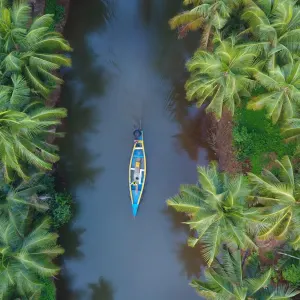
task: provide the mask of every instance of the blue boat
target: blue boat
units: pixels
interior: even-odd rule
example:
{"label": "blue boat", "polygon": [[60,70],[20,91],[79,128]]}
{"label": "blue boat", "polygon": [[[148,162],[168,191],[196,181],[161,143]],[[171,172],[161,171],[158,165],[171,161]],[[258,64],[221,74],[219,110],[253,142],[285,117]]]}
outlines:
{"label": "blue boat", "polygon": [[144,137],[142,129],[138,129],[134,131],[134,143],[129,166],[129,187],[130,195],[132,206],[132,210],[133,216],[136,216],[143,193],[145,183],[146,175],[146,159],[144,145]]}

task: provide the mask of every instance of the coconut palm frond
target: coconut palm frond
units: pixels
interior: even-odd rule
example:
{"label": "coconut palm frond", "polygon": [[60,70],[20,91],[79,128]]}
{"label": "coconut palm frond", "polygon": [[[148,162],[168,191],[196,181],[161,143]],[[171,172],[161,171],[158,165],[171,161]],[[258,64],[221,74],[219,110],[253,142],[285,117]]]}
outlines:
{"label": "coconut palm frond", "polygon": [[247,247],[252,248],[256,248],[255,244],[251,239],[249,228],[254,227],[255,212],[248,213],[244,206],[246,199],[249,194],[249,190],[246,181],[238,176],[232,177],[222,173],[218,172],[217,164],[213,162],[207,168],[203,167],[198,167],[199,184],[195,185],[186,185],[180,188],[180,194],[175,196],[167,201],[167,204],[176,210],[188,214],[190,220],[183,223],[188,224],[193,234],[189,239],[187,244],[193,248],[198,242],[204,246],[202,248],[203,256],[210,266],[220,251],[220,245],[225,243],[228,244],[235,242],[242,248]]}
{"label": "coconut palm frond", "polygon": [[22,28],[26,28],[29,20],[30,18],[31,9],[27,2],[28,1],[15,1],[12,6],[11,13],[12,20],[14,24],[14,26]]}
{"label": "coconut palm frond", "polygon": [[199,107],[205,102],[210,102],[205,111],[214,113],[218,120],[221,118],[224,107],[227,107],[233,114],[236,106],[240,103],[240,97],[243,93],[251,91],[255,86],[255,82],[250,78],[249,71],[250,67],[255,69],[255,64],[256,50],[252,47],[242,47],[236,48],[233,40],[229,39],[224,41],[217,39],[218,46],[213,54],[203,51],[197,51],[192,59],[187,64],[187,68],[192,73],[185,86],[188,100],[196,100]]}
{"label": "coconut palm frond", "polygon": [[[259,110],[265,108],[268,113],[268,117],[272,118],[273,123],[277,123],[280,120],[284,121],[290,119],[294,116],[296,107],[298,103],[298,92],[297,92],[300,73],[300,69],[299,62],[295,62],[281,67],[278,66],[270,71],[268,75],[261,72],[257,72],[253,75],[259,83],[268,91],[256,97],[253,97],[248,104],[248,109]],[[292,125],[293,123],[287,122]]]}
{"label": "coconut palm frond", "polygon": [[[299,235],[297,225],[299,212],[298,205],[299,186],[295,183],[293,166],[288,156],[284,156],[280,161],[275,161],[279,168],[278,174],[271,177],[270,174],[258,176],[250,173],[249,178],[255,189],[250,193],[253,193],[253,197],[256,201],[261,202],[264,206],[259,209],[262,215],[263,221],[265,224],[261,229],[259,235],[260,239],[267,239],[271,238],[286,239],[292,243],[296,240]],[[296,246],[297,242],[293,245]],[[275,176],[277,180],[274,179]]]}

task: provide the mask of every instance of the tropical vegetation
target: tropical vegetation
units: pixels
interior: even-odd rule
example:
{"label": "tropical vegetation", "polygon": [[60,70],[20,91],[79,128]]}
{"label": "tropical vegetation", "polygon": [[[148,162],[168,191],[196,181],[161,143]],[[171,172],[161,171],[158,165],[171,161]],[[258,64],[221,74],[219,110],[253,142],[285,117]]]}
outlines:
{"label": "tropical vegetation", "polygon": [[300,100],[299,72],[300,68],[300,10],[299,1],[289,0],[274,1],[262,0],[184,0],[183,4],[188,9],[169,20],[171,29],[179,28],[179,37],[184,37],[188,31],[199,31],[200,46],[186,64],[190,74],[185,86],[187,100],[194,103],[199,107],[205,106],[205,111],[218,121],[222,119],[226,110],[231,116],[234,156],[241,166],[240,173],[229,174],[226,170],[221,171],[216,163],[212,162],[208,167],[198,167],[198,183],[193,185],[182,185],[178,194],[167,200],[168,206],[186,215],[189,219],[184,223],[189,226],[191,233],[187,244],[193,248],[198,242],[207,265],[204,280],[194,279],[191,284],[199,294],[207,299],[289,299],[299,294],[300,252],[299,170]]}
{"label": "tropical vegetation", "polygon": [[273,299],[288,299],[298,294],[297,290],[293,288],[287,288],[284,286],[279,285],[276,287],[272,286],[266,287],[272,279],[272,269],[264,270],[257,259],[250,259],[245,263],[244,258],[246,254],[242,255],[241,250],[235,249],[230,249],[226,248],[223,253],[222,261],[216,260],[213,265],[206,270],[205,273],[206,282],[201,281],[196,279],[191,282],[191,286],[195,288],[199,295],[203,296],[207,299]]}
{"label": "tropical vegetation", "polygon": [[63,253],[63,249],[56,245],[58,234],[49,232],[50,225],[49,220],[45,219],[40,223],[29,229],[22,224],[16,228],[14,222],[9,217],[1,216],[0,221],[1,232],[0,236],[1,254],[1,259],[2,263],[0,273],[1,278],[0,289],[0,294],[2,299],[8,299],[15,294],[38,299],[42,286],[39,281],[39,277],[48,277],[56,275],[60,269],[52,263],[52,259],[58,255]]}
{"label": "tropical vegetation", "polygon": [[50,172],[53,168],[53,164],[59,160],[58,149],[53,143],[54,138],[64,136],[56,129],[67,113],[65,109],[53,107],[55,103],[51,99],[51,93],[63,82],[59,75],[59,68],[64,67],[69,67],[71,62],[66,52],[71,52],[71,47],[61,34],[54,30],[54,25],[57,20],[53,20],[53,15],[49,14],[42,15],[32,18],[32,11],[27,1],[9,1],[1,0],[0,5],[0,154],[0,278],[0,299],[55,299],[54,276],[58,274],[60,268],[55,265],[53,259],[65,252],[57,243],[58,236],[57,229],[69,221],[72,213],[72,202],[69,194],[65,192],[59,194],[55,189],[54,180]]}
{"label": "tropical vegetation", "polygon": [[198,167],[198,175],[199,185],[182,185],[180,188],[180,194],[172,198],[167,201],[168,205],[177,211],[187,213],[190,217],[190,221],[186,222],[195,233],[196,237],[190,237],[188,243],[192,248],[200,241],[203,246],[203,255],[210,267],[214,259],[219,254],[220,245],[225,244],[236,244],[242,249],[252,248],[253,249],[257,248],[253,239],[252,233],[255,220],[257,213],[255,209],[251,210],[247,210],[245,206],[246,197],[249,195],[249,188],[242,175],[233,176],[223,173],[218,172],[216,163],[211,163],[210,167],[206,168],[202,167]]}

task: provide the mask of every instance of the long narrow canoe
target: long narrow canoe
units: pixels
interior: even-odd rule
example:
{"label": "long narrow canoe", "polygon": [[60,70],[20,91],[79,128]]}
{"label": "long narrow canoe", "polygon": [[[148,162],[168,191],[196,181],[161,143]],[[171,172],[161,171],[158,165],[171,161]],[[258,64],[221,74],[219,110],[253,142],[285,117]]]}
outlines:
{"label": "long narrow canoe", "polygon": [[143,130],[139,129],[134,131],[135,138],[132,152],[129,167],[129,189],[132,206],[132,212],[134,216],[136,216],[140,202],[142,197],[146,176],[146,159],[144,145]]}

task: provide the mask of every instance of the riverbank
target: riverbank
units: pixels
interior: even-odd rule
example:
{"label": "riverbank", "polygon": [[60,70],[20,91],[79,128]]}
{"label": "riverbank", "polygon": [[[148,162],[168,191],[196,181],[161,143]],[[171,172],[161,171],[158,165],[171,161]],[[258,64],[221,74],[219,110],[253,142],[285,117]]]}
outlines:
{"label": "riverbank", "polygon": [[[169,20],[170,27],[180,32],[199,31],[201,40],[200,47],[188,61],[186,65],[190,75],[185,84],[187,99],[214,114],[205,117],[207,139],[216,156],[219,163],[199,168],[199,181],[195,188],[182,187],[178,196],[168,200],[168,205],[180,212],[187,212],[191,215],[190,229],[197,232],[199,239],[189,239],[189,245],[193,246],[198,242],[203,244],[203,254],[207,261],[209,271],[215,257],[223,256],[228,258],[225,247],[221,249],[220,244],[226,245],[232,250],[236,244],[235,255],[240,258],[244,255],[238,249],[247,249],[248,257],[244,258],[240,269],[245,271],[245,278],[249,277],[246,271],[247,265],[254,261],[258,265],[256,278],[267,272],[265,283],[270,291],[281,284],[295,288],[300,288],[300,262],[293,258],[299,257],[299,220],[298,216],[299,144],[300,121],[298,112],[300,107],[296,96],[299,92],[299,64],[294,46],[299,39],[294,35],[288,42],[283,39],[299,29],[299,24],[293,24],[300,11],[298,6],[293,2],[279,2],[271,8],[263,1],[227,3],[225,11],[208,4],[204,7],[202,3],[183,3],[184,9]],[[208,284],[194,281],[193,285],[201,295],[214,297],[224,295],[222,289],[207,289],[211,278],[206,277]],[[221,278],[228,286],[235,285],[235,278]],[[279,47],[284,48],[287,55],[282,57],[282,52],[274,51]],[[222,24],[215,25],[215,15],[222,20]],[[275,36],[265,36],[263,31],[274,32]],[[285,297],[288,299],[300,293],[297,291]],[[262,51],[260,42],[269,45]],[[218,267],[226,269],[228,265],[228,259],[227,263]],[[194,11],[203,11],[201,18]],[[283,17],[290,11],[290,16],[288,20]],[[254,21],[256,15],[260,16],[259,20]],[[214,47],[208,47],[210,40]],[[200,188],[199,196],[195,191]]]}
{"label": "riverbank", "polygon": [[[1,276],[1,289],[0,293],[4,299],[24,298],[55,299],[55,291],[54,280],[61,270],[56,264],[57,257],[63,254],[64,250],[59,244],[59,229],[71,220],[72,200],[69,194],[65,192],[59,192],[55,185],[54,173],[55,165],[59,159],[58,147],[53,142],[55,138],[64,136],[59,132],[62,121],[67,115],[67,110],[62,107],[54,107],[57,101],[49,102],[49,96],[58,84],[62,83],[58,70],[71,67],[71,61],[68,54],[72,50],[68,41],[55,31],[55,22],[52,15],[42,13],[46,8],[47,2],[10,1],[2,3],[0,16],[2,27],[7,29],[1,31],[2,48],[1,69],[2,96],[1,109],[1,161],[2,170],[1,175],[1,209],[0,213],[2,230],[8,233],[5,237],[0,238],[0,247],[9,250],[0,254],[1,260],[7,262],[2,265]],[[22,32],[22,34],[16,34],[11,42],[10,32]]]}
{"label": "riverbank", "polygon": [[68,16],[70,3],[70,0],[30,0],[29,3],[33,9],[32,12],[34,16],[36,16],[44,14],[52,14],[54,15],[55,25],[55,30],[61,33],[62,33],[66,24]]}
{"label": "riverbank", "polygon": [[[61,163],[58,161],[53,167],[52,171],[46,177],[45,183],[48,194],[52,200],[49,203],[50,214],[53,221],[53,230],[57,232],[61,231],[61,227],[68,224],[74,216],[74,204],[71,195],[66,191],[67,185],[64,178],[61,178],[57,172],[57,165]],[[69,12],[70,0],[33,0],[29,2],[33,8],[33,15],[36,17],[47,13],[54,15],[54,28],[58,32],[63,33],[68,17]],[[48,280],[43,281],[44,288],[40,300],[53,300],[57,299],[57,282],[60,278],[60,273],[56,279]],[[60,98],[62,89],[61,85],[57,85],[56,89],[51,93],[46,102],[46,105],[52,107],[56,106]],[[55,136],[47,138],[49,143],[55,143]],[[61,267],[62,263],[61,264],[62,257],[58,257],[55,262]],[[55,72],[56,75],[63,77],[59,72]],[[60,12],[60,16],[55,16],[55,15]]]}
{"label": "riverbank", "polygon": [[237,160],[235,150],[233,146],[233,126],[234,128],[233,119],[231,114],[227,109],[223,114],[220,120],[218,121],[213,114],[206,114],[206,120],[205,122],[207,127],[206,134],[207,139],[210,146],[215,153],[218,158],[219,167],[223,171],[228,172],[232,174],[236,174],[245,171],[243,168],[242,163]]}

